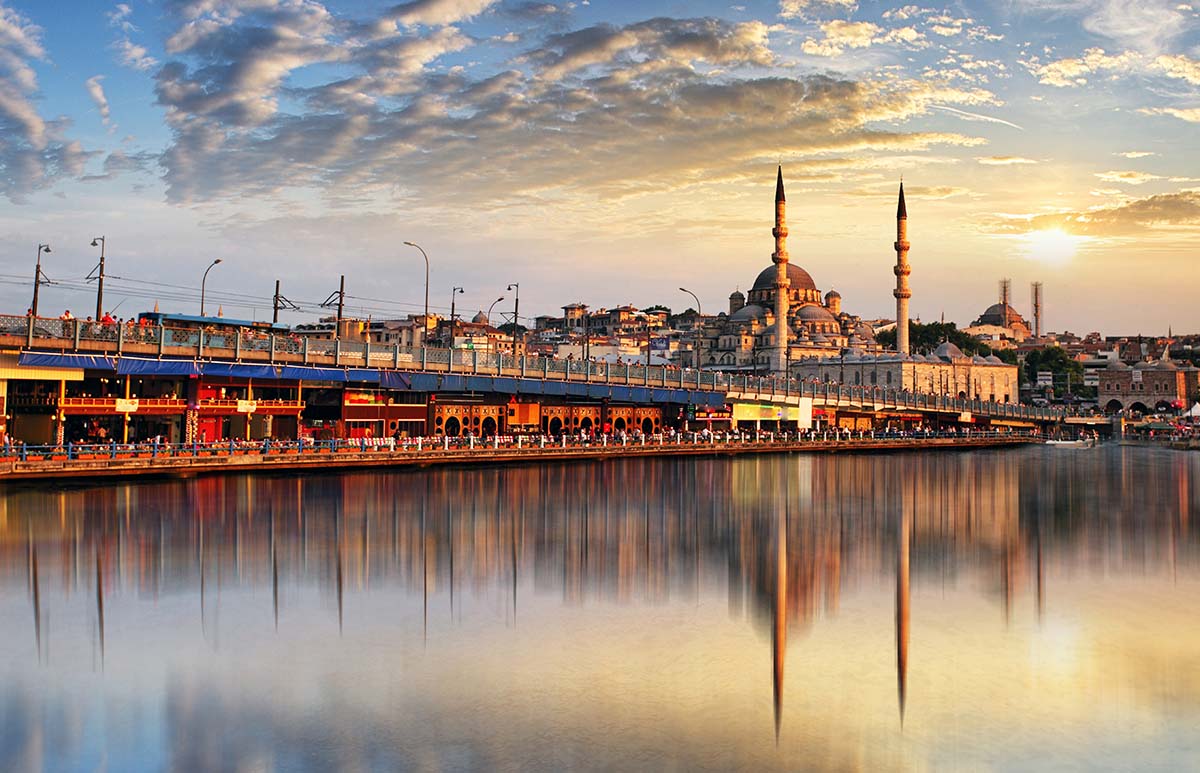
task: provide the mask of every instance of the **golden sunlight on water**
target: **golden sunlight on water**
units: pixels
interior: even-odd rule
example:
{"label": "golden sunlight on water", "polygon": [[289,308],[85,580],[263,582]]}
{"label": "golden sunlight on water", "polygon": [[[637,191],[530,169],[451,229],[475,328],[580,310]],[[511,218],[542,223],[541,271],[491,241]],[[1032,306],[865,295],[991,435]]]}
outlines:
{"label": "golden sunlight on water", "polygon": [[1200,510],[1200,463],[1194,455],[1116,448],[1074,452],[1039,448],[1002,452],[664,461],[297,478],[221,478],[49,491],[10,490],[0,501],[0,769],[505,769],[1186,769],[1200,763],[1200,650],[1195,600],[1200,596],[1200,551],[1193,521]]}

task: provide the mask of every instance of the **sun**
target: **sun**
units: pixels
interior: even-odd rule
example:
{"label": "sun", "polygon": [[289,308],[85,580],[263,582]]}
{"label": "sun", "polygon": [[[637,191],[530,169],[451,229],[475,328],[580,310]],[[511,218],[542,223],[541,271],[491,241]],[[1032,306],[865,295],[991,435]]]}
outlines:
{"label": "sun", "polygon": [[1035,231],[1021,235],[1019,238],[1022,243],[1022,251],[1025,257],[1031,260],[1051,264],[1063,264],[1068,262],[1075,256],[1080,245],[1088,241],[1088,237],[1071,234],[1058,228]]}

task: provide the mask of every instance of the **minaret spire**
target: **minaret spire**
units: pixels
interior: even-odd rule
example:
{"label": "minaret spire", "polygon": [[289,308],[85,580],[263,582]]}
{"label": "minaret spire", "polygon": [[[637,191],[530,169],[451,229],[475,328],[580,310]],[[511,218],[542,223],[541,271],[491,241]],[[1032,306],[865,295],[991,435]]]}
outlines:
{"label": "minaret spire", "polygon": [[899,353],[906,355],[910,353],[908,324],[909,326],[909,301],[911,294],[908,283],[908,277],[911,272],[907,257],[910,245],[907,239],[907,215],[903,184],[901,180],[897,210],[897,238],[894,244],[897,260],[894,270],[896,278],[896,287],[893,293],[896,300],[896,348]]}
{"label": "minaret spire", "polygon": [[773,371],[779,374],[786,374],[789,339],[788,317],[790,280],[788,276],[788,268],[789,258],[786,246],[788,231],[786,225],[786,202],[781,165],[778,165],[775,210],[775,223],[772,233],[775,239],[775,251],[772,255],[772,261],[776,264],[777,270],[775,286],[775,353]]}

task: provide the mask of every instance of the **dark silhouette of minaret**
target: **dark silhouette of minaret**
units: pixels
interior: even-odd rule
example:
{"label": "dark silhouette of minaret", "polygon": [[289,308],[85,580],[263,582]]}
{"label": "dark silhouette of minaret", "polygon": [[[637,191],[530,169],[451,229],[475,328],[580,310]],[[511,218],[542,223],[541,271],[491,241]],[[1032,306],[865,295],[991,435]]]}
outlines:
{"label": "dark silhouette of minaret", "polygon": [[773,695],[775,731],[777,744],[780,736],[783,702],[784,672],[787,638],[788,579],[787,554],[787,519],[786,506],[777,515],[776,530],[775,583],[773,597],[772,624]]}
{"label": "dark silhouette of minaret", "polygon": [[906,483],[902,485],[901,498],[901,509],[897,541],[897,575],[895,608],[896,624],[897,682],[900,719],[903,726],[906,707],[908,653],[910,621],[910,562],[911,522],[913,515],[913,507],[911,491]]}

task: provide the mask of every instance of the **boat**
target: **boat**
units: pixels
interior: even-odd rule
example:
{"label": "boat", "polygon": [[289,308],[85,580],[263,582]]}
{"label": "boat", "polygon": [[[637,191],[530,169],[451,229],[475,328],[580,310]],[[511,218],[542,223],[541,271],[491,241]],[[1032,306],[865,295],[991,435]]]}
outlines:
{"label": "boat", "polygon": [[1062,448],[1091,448],[1098,444],[1097,440],[1093,438],[1088,439],[1068,440],[1047,440],[1044,444]]}

